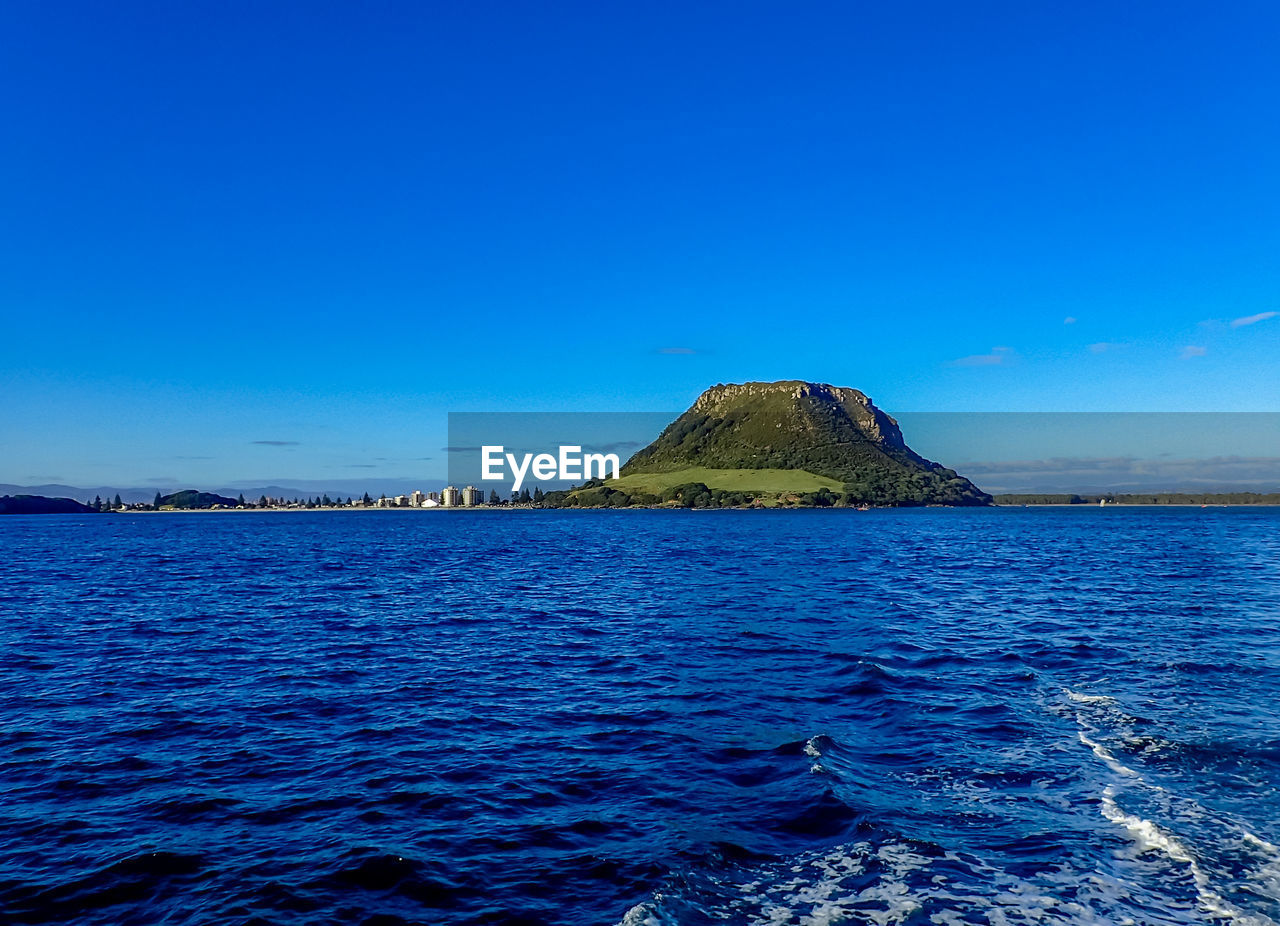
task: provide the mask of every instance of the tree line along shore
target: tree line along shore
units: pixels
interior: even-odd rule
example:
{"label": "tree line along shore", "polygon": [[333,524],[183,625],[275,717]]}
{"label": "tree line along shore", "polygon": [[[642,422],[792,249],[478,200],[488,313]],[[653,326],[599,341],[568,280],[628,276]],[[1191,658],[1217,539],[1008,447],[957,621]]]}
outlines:
{"label": "tree line along shore", "polygon": [[1218,506],[1280,505],[1280,493],[1235,492],[1217,493],[1164,492],[1158,493],[1055,494],[998,494],[993,496],[995,504],[1000,506],[1067,505],[1179,505],[1185,506],[1210,505]]}
{"label": "tree line along shore", "polygon": [[[695,484],[671,487],[652,496],[610,491],[604,486],[586,486],[574,491],[522,492],[507,500],[490,493],[486,500],[470,506],[437,506],[441,510],[493,509],[626,508],[864,508],[869,506],[824,490],[787,497],[754,498],[750,493],[726,492]],[[334,498],[324,495],[308,498],[285,498],[234,499],[191,490],[148,503],[123,503],[118,496],[107,501],[98,497],[84,504],[73,499],[26,495],[0,496],[0,514],[61,514],[210,511],[400,510],[408,506],[397,506],[384,496],[375,500],[366,493],[363,497]],[[1079,506],[1171,506],[1214,507],[1280,506],[1280,493],[1235,492],[1231,493],[1169,493],[1061,494],[1001,494],[993,497],[994,507]],[[920,507],[911,505],[872,505],[868,507]]]}

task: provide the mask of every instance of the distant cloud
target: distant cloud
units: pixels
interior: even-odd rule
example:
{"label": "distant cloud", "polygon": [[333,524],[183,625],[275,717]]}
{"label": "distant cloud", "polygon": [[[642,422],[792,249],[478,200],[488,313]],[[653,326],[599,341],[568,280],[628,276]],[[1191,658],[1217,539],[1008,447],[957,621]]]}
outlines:
{"label": "distant cloud", "polygon": [[1237,318],[1229,322],[1232,328],[1244,327],[1277,317],[1280,313],[1276,311],[1268,311],[1248,316]]}
{"label": "distant cloud", "polygon": [[624,440],[598,445],[591,446],[588,450],[592,452],[603,452],[607,453],[617,451],[638,448],[645,445],[638,441]]}
{"label": "distant cloud", "polygon": [[448,453],[465,453],[463,452],[476,453],[481,452],[482,448],[481,446],[446,446],[441,448],[442,451]]}
{"label": "distant cloud", "polygon": [[657,349],[659,354],[672,355],[693,355],[699,353],[696,349],[685,347],[665,347]]}
{"label": "distant cloud", "polygon": [[1203,346],[1191,345],[1184,347],[1181,354],[1181,358],[1186,359],[1205,356],[1207,353],[1207,348]]}
{"label": "distant cloud", "polygon": [[1003,346],[992,347],[990,354],[972,355],[960,358],[952,362],[953,366],[971,367],[1001,365],[1012,355],[1011,349]]}
{"label": "distant cloud", "polygon": [[1073,316],[1068,316],[1063,319],[1063,325],[1069,325],[1077,323],[1077,318]]}
{"label": "distant cloud", "polygon": [[995,461],[976,461],[955,465],[958,471],[973,479],[986,491],[1001,492],[1173,491],[1242,490],[1273,491],[1280,486],[1280,457],[1219,456],[1207,458],[1171,458],[1167,453],[1154,459],[1129,456],[1060,458]]}
{"label": "distant cloud", "polygon": [[1030,460],[1002,461],[979,461],[963,463],[963,467],[965,474],[982,475],[994,473],[1046,473],[1117,471],[1130,472],[1139,461],[1137,457],[1122,456],[1120,457],[1091,457],[1069,458],[1065,457]]}
{"label": "distant cloud", "polygon": [[297,446],[300,442],[291,440],[257,440],[249,442],[254,445],[280,447]]}
{"label": "distant cloud", "polygon": [[1121,344],[1110,342],[1099,342],[1088,345],[1089,351],[1095,354],[1100,354],[1124,346]]}
{"label": "distant cloud", "polygon": [[376,464],[346,464],[346,468],[354,468],[369,469],[378,468]]}

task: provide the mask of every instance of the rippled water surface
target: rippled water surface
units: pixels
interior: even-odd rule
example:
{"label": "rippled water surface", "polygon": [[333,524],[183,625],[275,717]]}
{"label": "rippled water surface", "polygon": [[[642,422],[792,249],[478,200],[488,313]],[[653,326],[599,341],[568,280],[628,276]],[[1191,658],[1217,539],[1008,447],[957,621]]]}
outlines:
{"label": "rippled water surface", "polygon": [[1088,509],[757,512],[435,512],[239,513],[0,518],[0,921],[17,923],[564,924],[1277,923],[1280,914],[1280,512],[1264,509]]}

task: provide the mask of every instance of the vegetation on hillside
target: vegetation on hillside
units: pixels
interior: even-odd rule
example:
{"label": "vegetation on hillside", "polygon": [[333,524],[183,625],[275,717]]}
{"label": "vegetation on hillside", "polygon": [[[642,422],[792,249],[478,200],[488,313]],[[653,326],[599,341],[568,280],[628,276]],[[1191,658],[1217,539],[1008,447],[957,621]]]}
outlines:
{"label": "vegetation on hillside", "polygon": [[685,484],[702,483],[714,489],[755,494],[768,493],[805,493],[824,488],[839,492],[843,485],[837,480],[803,470],[763,469],[715,469],[704,467],[687,467],[681,469],[656,472],[630,472],[607,482],[610,488],[634,494],[658,494],[667,489]]}

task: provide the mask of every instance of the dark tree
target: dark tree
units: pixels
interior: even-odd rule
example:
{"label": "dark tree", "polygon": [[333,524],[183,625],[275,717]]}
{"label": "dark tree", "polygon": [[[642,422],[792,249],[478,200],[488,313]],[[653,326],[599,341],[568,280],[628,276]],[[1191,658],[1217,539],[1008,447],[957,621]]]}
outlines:
{"label": "dark tree", "polygon": [[496,490],[491,489],[489,495],[488,504],[495,506],[500,504],[500,500]]}
{"label": "dark tree", "polygon": [[362,500],[364,505],[368,506],[372,504],[372,500],[370,496],[366,490],[363,496]]}
{"label": "dark tree", "polygon": [[95,496],[92,506],[95,510],[100,511],[102,507],[102,501],[100,496]]}
{"label": "dark tree", "polygon": [[532,499],[534,503],[541,503],[544,498],[544,494],[540,488],[536,486],[535,487]]}
{"label": "dark tree", "polygon": [[246,500],[243,494],[244,493],[240,493],[238,497],[237,503],[240,507],[244,507],[246,504]]}
{"label": "dark tree", "polygon": [[157,509],[161,506],[162,502],[162,495],[158,490],[155,494],[153,502],[153,508]]}

